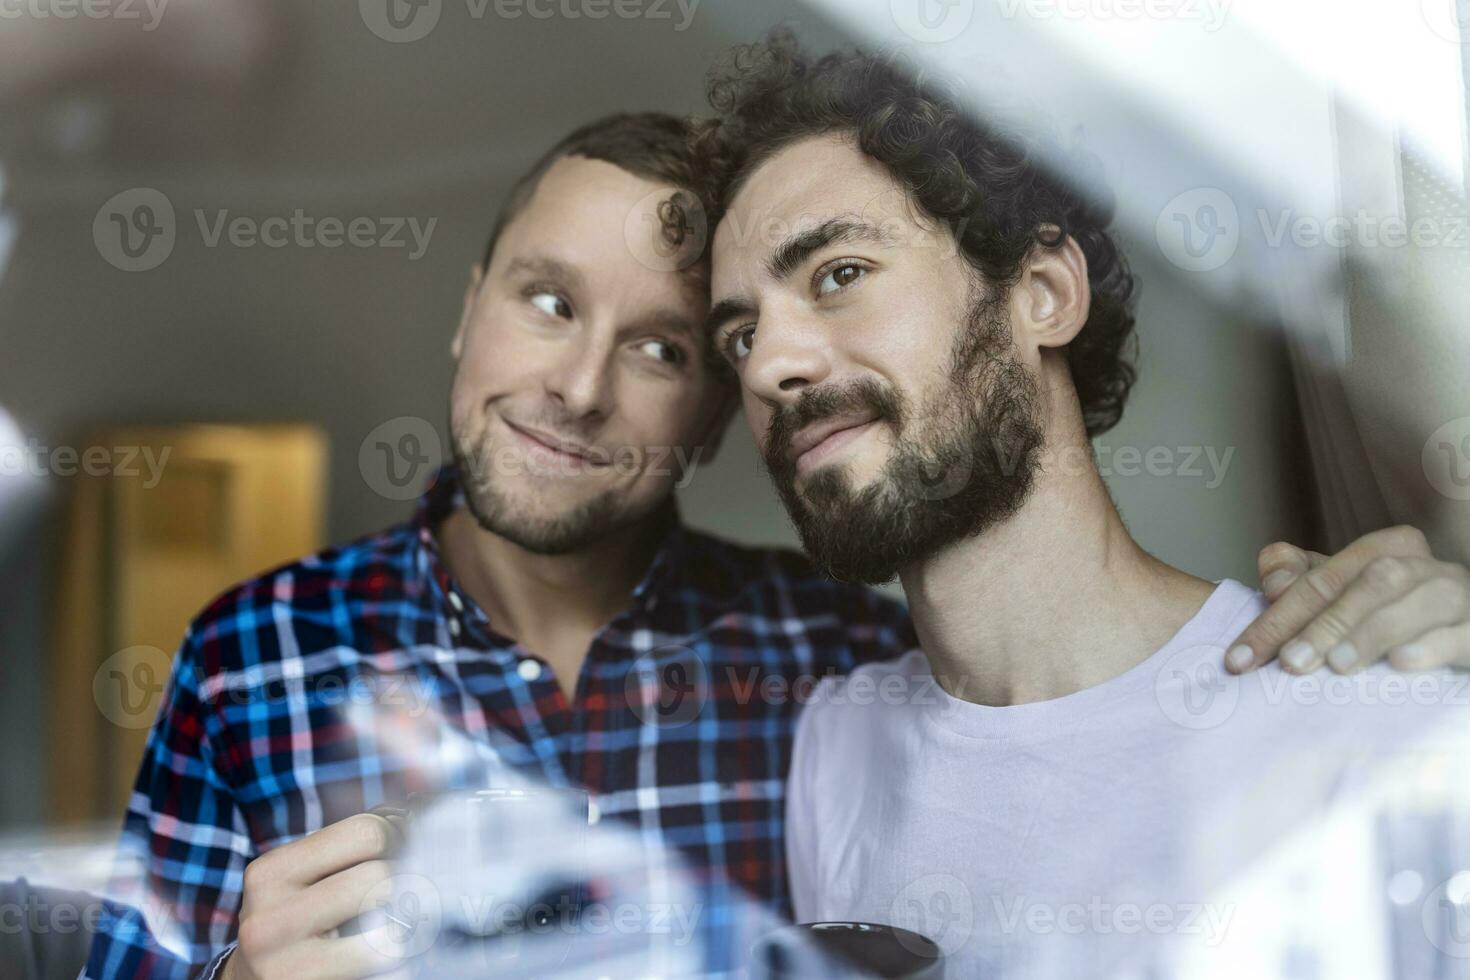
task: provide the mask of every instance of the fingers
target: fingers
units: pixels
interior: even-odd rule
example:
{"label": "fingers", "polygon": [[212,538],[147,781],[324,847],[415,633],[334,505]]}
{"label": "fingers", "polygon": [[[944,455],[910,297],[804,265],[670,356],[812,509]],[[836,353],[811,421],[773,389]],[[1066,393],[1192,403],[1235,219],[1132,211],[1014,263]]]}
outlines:
{"label": "fingers", "polygon": [[1389,653],[1390,664],[1396,669],[1406,671],[1418,671],[1449,667],[1470,669],[1470,624],[1462,622],[1453,626],[1431,630],[1413,641],[1398,646]]}
{"label": "fingers", "polygon": [[[1284,647],[1343,594],[1347,588],[1370,563],[1384,557],[1428,557],[1428,548],[1422,533],[1413,528],[1396,527],[1370,533],[1355,541],[1336,555],[1326,558],[1289,545],[1273,545],[1263,550],[1259,563],[1265,577],[1277,571],[1300,572],[1277,594],[1270,608],[1247,627],[1227,654],[1226,666],[1232,673],[1241,673],[1274,659]],[[1293,650],[1298,665],[1304,662],[1306,650]],[[1271,586],[1281,588],[1282,577],[1278,577]],[[1312,666],[1300,666],[1299,670],[1311,670]]]}
{"label": "fingers", "polygon": [[306,921],[309,934],[325,933],[340,927],[363,911],[371,892],[392,877],[392,866],[390,862],[379,860],[363,863],[339,872],[309,887],[294,904],[299,907],[291,910],[294,915]]}
{"label": "fingers", "polygon": [[246,867],[247,879],[255,868],[257,891],[273,891],[279,888],[296,889],[304,888],[333,874],[355,865],[388,857],[402,838],[390,817],[370,812],[354,815],[291,843],[267,852]]}
{"label": "fingers", "polygon": [[1303,673],[1316,669],[1325,661],[1338,673],[1354,673],[1385,657],[1391,649],[1414,640],[1429,630],[1454,624],[1462,611],[1459,607],[1464,589],[1445,573],[1450,567],[1433,560],[1386,557],[1374,561],[1325,609],[1281,650],[1282,666],[1290,672]]}
{"label": "fingers", "polygon": [[388,859],[401,841],[401,813],[373,812],[350,817],[262,855],[246,866],[236,952],[230,957],[234,973],[242,977],[308,980],[318,977],[351,977],[378,974],[402,965],[391,944],[366,942],[364,935],[336,936],[337,928],[357,917],[392,875]]}
{"label": "fingers", "polygon": [[1263,548],[1258,555],[1258,571],[1261,590],[1268,599],[1273,601],[1297,579],[1311,569],[1327,561],[1326,556],[1283,542],[1277,542]]}
{"label": "fingers", "polygon": [[268,980],[278,977],[294,980],[345,980],[389,974],[404,968],[404,958],[397,953],[401,947],[385,928],[342,938],[317,937],[276,950],[269,956],[262,959],[259,975]]}
{"label": "fingers", "polygon": [[381,926],[356,935],[338,938],[325,938],[318,940],[309,954],[322,967],[321,980],[351,980],[355,978],[398,973],[405,970],[404,957],[404,944],[400,938],[392,934],[396,926]]}

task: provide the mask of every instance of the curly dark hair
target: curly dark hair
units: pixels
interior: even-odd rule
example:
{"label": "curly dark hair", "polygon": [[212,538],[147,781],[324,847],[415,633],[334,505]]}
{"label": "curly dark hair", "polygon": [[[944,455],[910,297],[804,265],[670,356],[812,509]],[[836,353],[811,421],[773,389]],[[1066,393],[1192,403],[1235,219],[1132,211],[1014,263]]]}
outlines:
{"label": "curly dark hair", "polygon": [[[1090,317],[1065,352],[1089,437],[1105,432],[1118,422],[1136,373],[1133,365],[1136,281],[1108,227],[1113,217],[1113,195],[1094,178],[1100,168],[1094,155],[1075,149],[1064,180],[1043,163],[1043,151],[1057,148],[1038,137],[1026,141],[961,110],[952,93],[898,63],[858,49],[811,59],[787,30],[777,30],[758,43],[738,46],[710,77],[708,96],[716,115],[694,134],[709,226],[712,230],[745,180],[763,161],[795,140],[832,131],[851,134],[862,151],[884,165],[926,215],[956,233],[960,250],[973,268],[1003,295],[1016,283],[1033,248],[1057,247],[1070,235],[1086,257],[1091,297]],[[1084,192],[1078,173],[1093,177]]]}

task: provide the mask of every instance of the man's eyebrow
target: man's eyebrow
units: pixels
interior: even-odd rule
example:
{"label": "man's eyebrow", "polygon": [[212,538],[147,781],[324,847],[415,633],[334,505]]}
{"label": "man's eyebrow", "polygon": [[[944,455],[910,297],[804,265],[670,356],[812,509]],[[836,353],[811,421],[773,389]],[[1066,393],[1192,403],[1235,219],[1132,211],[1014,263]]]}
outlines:
{"label": "man's eyebrow", "polygon": [[727,322],[741,317],[752,316],[756,313],[754,304],[744,299],[725,298],[714,303],[705,319],[704,334],[712,340],[716,332]]}
{"label": "man's eyebrow", "polygon": [[578,270],[564,261],[547,256],[534,256],[518,257],[511,260],[506,269],[506,277],[527,276],[544,278],[564,282],[571,286],[583,286],[584,278]]}
{"label": "man's eyebrow", "polygon": [[[893,237],[876,225],[863,219],[837,217],[789,237],[777,245],[765,263],[766,275],[777,280],[784,279],[802,265],[812,254],[830,245],[855,242],[866,242],[885,247],[893,245]],[[730,320],[755,315],[756,307],[751,301],[735,298],[723,298],[713,303],[705,320],[705,334],[711,336]]]}
{"label": "man's eyebrow", "polygon": [[623,332],[630,334],[638,333],[649,330],[673,335],[689,337],[691,341],[697,341],[696,332],[689,316],[672,309],[658,309],[638,318],[635,324]]}
{"label": "man's eyebrow", "polygon": [[835,217],[827,220],[813,228],[792,235],[777,245],[765,263],[766,274],[776,280],[784,279],[797,269],[814,253],[833,244],[864,242],[885,247],[893,244],[892,236],[876,225],[863,219]]}

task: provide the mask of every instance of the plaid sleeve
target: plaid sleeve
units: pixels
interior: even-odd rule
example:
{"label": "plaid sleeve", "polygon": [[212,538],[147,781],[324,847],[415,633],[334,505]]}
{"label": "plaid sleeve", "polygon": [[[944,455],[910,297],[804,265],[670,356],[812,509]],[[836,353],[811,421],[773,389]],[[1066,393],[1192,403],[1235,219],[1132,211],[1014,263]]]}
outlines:
{"label": "plaid sleeve", "polygon": [[124,823],[114,877],[83,976],[90,978],[185,978],[199,975],[233,940],[245,866],[254,848],[230,786],[220,773],[216,716],[201,697],[197,630],[191,629],[176,658],[162,707],[150,733]]}

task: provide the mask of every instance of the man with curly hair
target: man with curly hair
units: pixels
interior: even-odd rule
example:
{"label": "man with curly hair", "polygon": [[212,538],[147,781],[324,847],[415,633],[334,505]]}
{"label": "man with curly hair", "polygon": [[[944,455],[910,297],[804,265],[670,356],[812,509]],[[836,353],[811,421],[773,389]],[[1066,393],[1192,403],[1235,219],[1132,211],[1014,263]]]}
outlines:
{"label": "man with curly hair", "polygon": [[[1281,667],[1229,678],[1219,666],[1252,667],[1256,654],[1235,639],[1266,607],[1266,597],[1239,582],[1203,580],[1150,556],[1130,537],[1093,462],[1088,439],[1118,422],[1131,382],[1134,281],[1108,228],[1111,207],[1053,173],[1026,144],[961,112],[940,93],[884,60],[860,52],[808,59],[787,36],[741,50],[710,90],[719,117],[700,137],[714,232],[710,340],[741,379],[746,420],[808,553],[838,579],[874,583],[900,577],[921,646],[897,659],[823,682],[799,722],[787,797],[788,864],[797,919],[878,921],[936,934],[956,976],[1134,976],[1218,944],[1231,916],[1191,914],[1281,826],[1254,807],[1260,785],[1306,759],[1278,816],[1307,822],[1345,773],[1374,760],[1352,738],[1366,731],[1386,750],[1449,718],[1464,678],[1445,671],[1423,677],[1433,690],[1405,706],[1354,691],[1330,705],[1306,696]],[[1283,655],[1298,672],[1323,663],[1375,683],[1395,665],[1442,664],[1466,654],[1470,573],[1433,559],[1410,531],[1392,529],[1396,557],[1361,562],[1340,593]],[[1161,931],[1180,944],[1164,952],[1139,939]],[[1312,577],[1291,586],[1296,602],[1311,601]],[[1150,929],[1127,928],[1148,909]]]}

